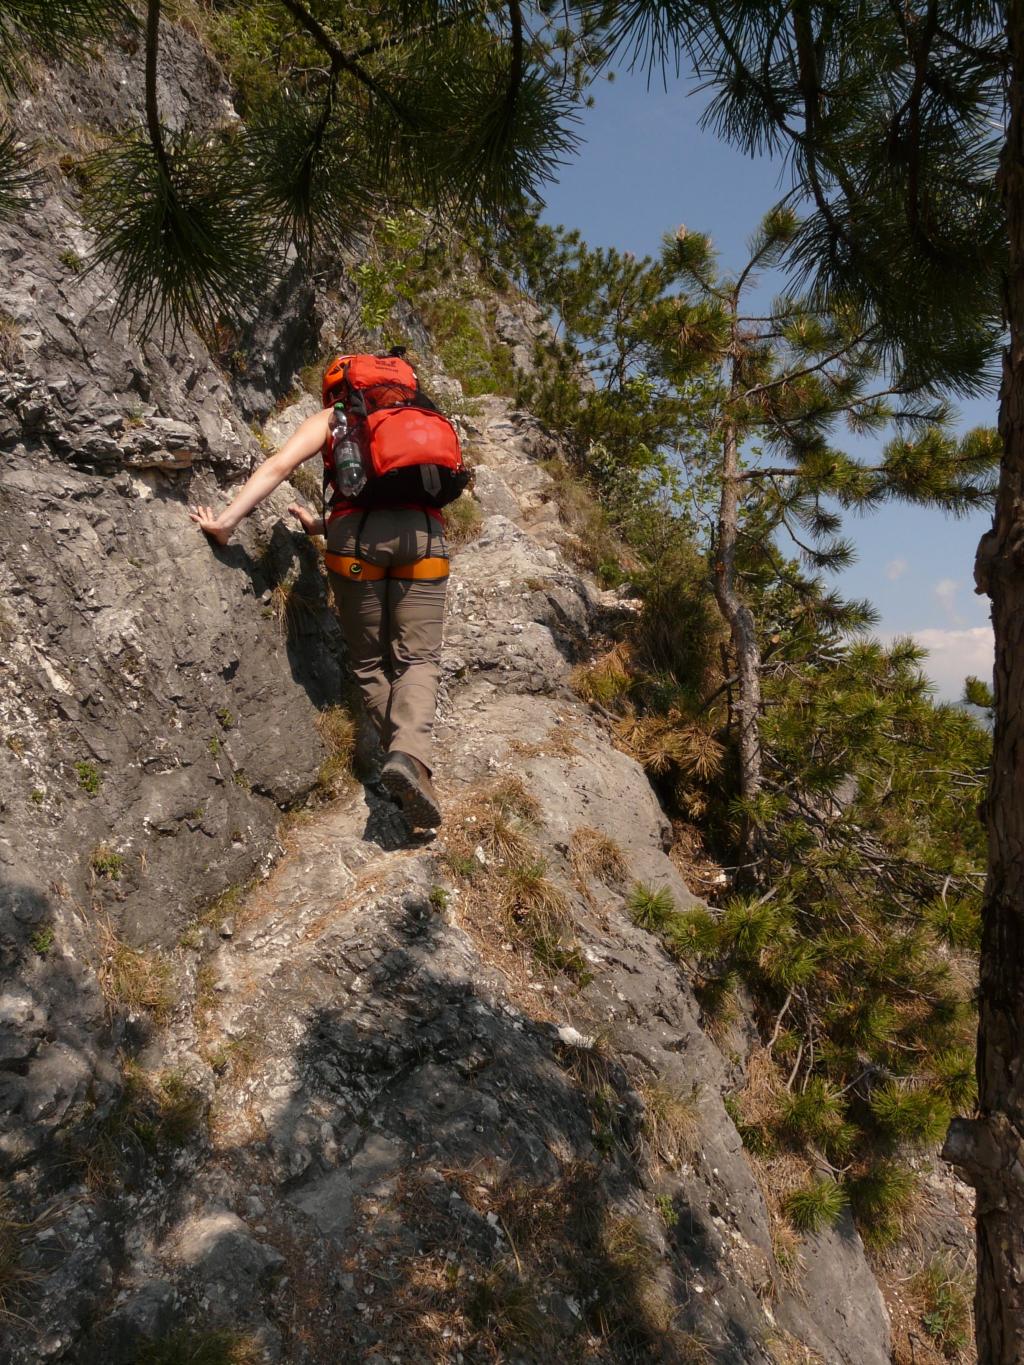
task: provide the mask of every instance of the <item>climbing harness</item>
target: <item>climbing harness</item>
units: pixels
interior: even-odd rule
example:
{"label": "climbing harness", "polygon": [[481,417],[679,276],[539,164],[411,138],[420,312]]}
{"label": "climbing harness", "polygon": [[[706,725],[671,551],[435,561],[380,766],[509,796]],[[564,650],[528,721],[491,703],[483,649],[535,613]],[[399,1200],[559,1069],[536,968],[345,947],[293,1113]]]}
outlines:
{"label": "climbing harness", "polygon": [[440,580],[449,576],[449,562],[447,558],[431,557],[403,565],[378,566],[359,558],[334,554],[326,552],[325,561],[328,568],[348,579],[360,581],[374,581],[389,578]]}
{"label": "climbing harness", "polygon": [[363,558],[361,540],[365,524],[371,509],[367,508],[362,511],[356,534],[354,555],[342,555],[327,550],[324,556],[326,567],[350,581],[377,581],[387,578],[439,581],[449,577],[449,560],[447,555],[438,556],[430,554],[434,533],[429,514],[424,511],[427,533],[427,552],[423,558],[404,564],[376,565]]}

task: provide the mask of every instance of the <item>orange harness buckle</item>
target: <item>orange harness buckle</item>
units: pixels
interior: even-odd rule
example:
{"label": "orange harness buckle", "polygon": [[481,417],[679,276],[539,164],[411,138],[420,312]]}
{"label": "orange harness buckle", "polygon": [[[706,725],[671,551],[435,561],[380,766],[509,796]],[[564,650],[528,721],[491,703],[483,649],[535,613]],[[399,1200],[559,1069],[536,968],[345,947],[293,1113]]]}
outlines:
{"label": "orange harness buckle", "polygon": [[385,578],[393,578],[437,581],[449,577],[449,560],[444,557],[429,557],[402,565],[379,566],[360,558],[327,552],[324,557],[327,568],[350,581],[378,581]]}

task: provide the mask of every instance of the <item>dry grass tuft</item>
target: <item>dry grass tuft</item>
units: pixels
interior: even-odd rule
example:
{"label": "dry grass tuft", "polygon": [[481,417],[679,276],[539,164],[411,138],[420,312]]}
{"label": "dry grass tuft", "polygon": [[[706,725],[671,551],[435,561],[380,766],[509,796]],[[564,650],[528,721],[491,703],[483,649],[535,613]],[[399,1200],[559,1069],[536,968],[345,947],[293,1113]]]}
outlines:
{"label": "dry grass tuft", "polygon": [[21,331],[16,321],[8,314],[0,310],[0,369],[9,370],[13,369],[22,360]]}
{"label": "dry grass tuft", "polygon": [[22,1219],[17,1216],[13,1203],[0,1193],[0,1325],[31,1326],[21,1310],[28,1310],[31,1286],[45,1277],[32,1266],[31,1252],[40,1235],[57,1221],[62,1213],[59,1209],[53,1209],[33,1219]]}
{"label": "dry grass tuft", "polygon": [[645,1150],[651,1165],[656,1167],[663,1158],[672,1168],[691,1156],[696,1148],[700,1130],[699,1122],[701,1087],[695,1082],[690,1091],[680,1093],[658,1083],[640,1083],[638,1090],[645,1106],[641,1130],[641,1149]]}
{"label": "dry grass tuft", "polygon": [[358,729],[355,717],[346,706],[335,705],[320,712],[316,720],[316,729],[327,750],[328,754],[318,773],[318,787],[325,796],[336,796],[355,781],[353,769]]}
{"label": "dry grass tuft", "polygon": [[570,850],[570,859],[576,875],[583,881],[594,878],[612,887],[625,883],[628,872],[626,860],[618,844],[611,838],[588,826],[580,826],[573,833]]}
{"label": "dry grass tuft", "polygon": [[263,1346],[257,1337],[227,1329],[208,1330],[197,1327],[185,1327],[158,1341],[146,1343],[136,1358],[137,1365],[261,1365],[267,1358]]}
{"label": "dry grass tuft", "polygon": [[[529,1359],[555,1358],[550,1322],[538,1314],[541,1294],[555,1292],[571,1297],[579,1307],[579,1334],[563,1343],[567,1359],[596,1359],[706,1361],[705,1347],[698,1337],[675,1329],[675,1307],[663,1281],[659,1250],[649,1239],[640,1220],[608,1207],[598,1168],[586,1162],[568,1162],[557,1180],[544,1185],[527,1184],[493,1161],[439,1172],[439,1177],[409,1176],[400,1179],[394,1199],[404,1225],[414,1229],[419,1250],[398,1266],[387,1265],[393,1291],[389,1298],[384,1355],[399,1347],[422,1360],[451,1360],[459,1351],[467,1361],[495,1362],[518,1358],[525,1349]],[[451,1224],[451,1199],[453,1189],[478,1217],[501,1229],[505,1237],[488,1253]]]}
{"label": "dry grass tuft", "polygon": [[496,783],[488,792],[488,802],[503,814],[516,816],[528,823],[535,821],[540,813],[540,804],[528,791],[522,779],[514,775],[509,775]]}
{"label": "dry grass tuft", "polygon": [[585,1044],[570,1045],[559,1049],[559,1056],[566,1070],[574,1079],[588,1097],[616,1089],[614,1084],[616,1069],[608,1034],[598,1033]]}
{"label": "dry grass tuft", "polygon": [[139,1161],[155,1157],[162,1147],[178,1148],[186,1144],[201,1126],[205,1113],[204,1097],[180,1070],[172,1069],[159,1073],[150,1073],[131,1060],[122,1059],[122,1089],[118,1100],[99,1121],[89,1127],[88,1138],[77,1143],[76,1159],[82,1164],[86,1183],[94,1190],[109,1192],[120,1187],[125,1169]]}
{"label": "dry grass tuft", "polygon": [[148,954],[131,947],[118,938],[108,918],[99,922],[100,958],[98,979],[108,1005],[112,1011],[122,1011],[129,1015],[149,1014],[157,1024],[164,1024],[170,1016],[174,1002],[172,990],[170,965],[154,954]]}
{"label": "dry grass tuft", "polygon": [[445,536],[451,548],[457,548],[470,542],[478,536],[482,527],[483,518],[480,506],[468,490],[459,498],[445,508]]}
{"label": "dry grass tuft", "polygon": [[547,875],[547,865],[542,859],[512,861],[507,866],[500,909],[510,929],[523,924],[530,924],[535,932],[557,936],[571,925],[571,912],[567,896]]}
{"label": "dry grass tuft", "polygon": [[323,492],[322,477],[312,462],[305,462],[297,467],[289,476],[288,481],[304,501],[305,500],[318,515],[322,505]]}
{"label": "dry grass tuft", "polygon": [[790,1195],[809,1186],[814,1179],[814,1169],[807,1159],[792,1153],[779,1153],[771,1155],[756,1155],[748,1151],[747,1158],[764,1197],[768,1213],[774,1260],[765,1296],[773,1299],[783,1289],[798,1289],[803,1266],[800,1250],[802,1239],[786,1218],[784,1208]]}
{"label": "dry grass tuft", "polygon": [[445,823],[443,860],[458,885],[452,907],[462,923],[473,932],[484,959],[499,968],[514,987],[515,998],[529,1001],[531,1014],[538,1016],[539,999],[526,994],[533,974],[527,964],[531,960],[552,972],[560,972],[582,984],[591,976],[574,937],[572,907],[565,892],[549,875],[546,863],[539,857],[529,837],[528,825],[538,806],[518,778],[505,778],[468,796],[461,805],[450,811]]}
{"label": "dry grass tuft", "polygon": [[568,719],[554,725],[543,740],[536,742],[512,741],[509,746],[509,752],[518,758],[525,759],[537,757],[576,758],[580,756],[575,740],[579,735]]}
{"label": "dry grass tuft", "polygon": [[198,916],[194,926],[210,928],[219,931],[226,921],[232,920],[236,929],[246,922],[255,911],[254,903],[252,897],[261,880],[258,875],[248,880],[229,885],[204,908]]}
{"label": "dry grass tuft", "polygon": [[270,591],[270,610],[289,642],[295,644],[300,643],[307,634],[318,627],[324,605],[320,598],[302,590],[294,583],[282,582],[274,585]]}

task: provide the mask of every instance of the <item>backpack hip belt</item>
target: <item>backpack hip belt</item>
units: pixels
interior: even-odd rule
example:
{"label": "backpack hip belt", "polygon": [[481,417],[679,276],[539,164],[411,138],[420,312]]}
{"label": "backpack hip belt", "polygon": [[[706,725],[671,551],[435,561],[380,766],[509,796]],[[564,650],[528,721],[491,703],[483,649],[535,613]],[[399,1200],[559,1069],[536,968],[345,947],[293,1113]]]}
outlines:
{"label": "backpack hip belt", "polygon": [[383,566],[373,564],[363,558],[326,552],[324,557],[327,568],[351,581],[377,581],[388,578],[441,581],[449,576],[449,560],[445,557],[431,556],[407,564]]}

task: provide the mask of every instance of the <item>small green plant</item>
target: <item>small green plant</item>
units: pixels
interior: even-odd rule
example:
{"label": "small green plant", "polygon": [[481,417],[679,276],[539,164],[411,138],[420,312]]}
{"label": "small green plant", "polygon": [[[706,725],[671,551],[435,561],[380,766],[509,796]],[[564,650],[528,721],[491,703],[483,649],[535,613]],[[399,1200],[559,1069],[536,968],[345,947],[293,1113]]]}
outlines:
{"label": "small green plant", "polygon": [[956,1267],[949,1256],[942,1255],[935,1258],[916,1278],[914,1285],[922,1301],[921,1321],[925,1329],[946,1356],[955,1360],[968,1344],[971,1319],[969,1279],[967,1275]]}
{"label": "small green plant", "polygon": [[45,798],[45,794],[42,789],[36,788],[30,792],[30,798],[33,803],[37,805],[43,805]]}
{"label": "small green plant", "polygon": [[235,719],[230,709],[225,706],[218,709],[216,713],[217,720],[224,730],[229,730],[233,728],[235,724]]}
{"label": "small green plant", "polygon": [[876,1123],[883,1134],[893,1141],[913,1145],[928,1145],[940,1141],[948,1126],[951,1115],[949,1101],[941,1094],[928,1089],[902,1085],[899,1081],[887,1081],[873,1092],[870,1104]]}
{"label": "small green plant", "polygon": [[39,956],[44,957],[52,950],[55,944],[55,935],[52,926],[43,926],[32,936],[31,943],[32,948]]}
{"label": "small green plant", "polygon": [[838,1154],[848,1151],[856,1136],[856,1131],[846,1120],[846,1109],[844,1097],[837,1086],[820,1077],[812,1077],[801,1092],[788,1093],[783,1098],[779,1115],[779,1125],[787,1135],[798,1143],[817,1143]]}
{"label": "small green plant", "polygon": [[865,1245],[871,1250],[881,1251],[899,1241],[906,1232],[907,1220],[917,1196],[918,1178],[914,1171],[893,1160],[883,1158],[873,1162],[854,1175],[847,1177],[845,1185],[853,1213]]}
{"label": "small green plant", "polygon": [[93,851],[90,857],[90,867],[95,876],[104,878],[109,881],[120,881],[125,868],[125,859],[123,855],[112,849],[107,844],[100,844]]}
{"label": "small green plant", "polygon": [[973,1053],[965,1048],[950,1048],[937,1053],[933,1063],[933,1089],[944,1097],[955,1112],[972,1111],[977,1103],[977,1082]]}
{"label": "small green plant", "polygon": [[200,925],[195,923],[187,926],[180,934],[178,940],[179,947],[188,951],[197,951],[202,948],[204,941],[203,931]]}
{"label": "small green plant", "polygon": [[215,759],[219,756],[221,748],[221,742],[218,736],[213,736],[209,739],[207,747],[210,753]]}
{"label": "small green plant", "polygon": [[450,899],[450,892],[441,885],[436,885],[430,889],[428,900],[431,906],[436,912],[443,912],[448,906]]}
{"label": "small green plant", "polygon": [[75,761],[74,766],[79,785],[88,795],[93,796],[99,791],[102,779],[99,771],[93,763],[85,760]]}
{"label": "small green plant", "polygon": [[681,961],[690,961],[716,955],[719,948],[719,922],[703,907],[695,907],[675,915],[665,926],[663,931],[667,946]]}
{"label": "small green plant", "polygon": [[847,1201],[843,1187],[832,1178],[825,1177],[814,1180],[811,1184],[790,1193],[783,1202],[783,1208],[786,1216],[794,1228],[801,1232],[816,1233],[837,1222]]}
{"label": "small green plant", "polygon": [[677,1226],[679,1220],[673,1199],[669,1194],[656,1195],[655,1203],[660,1217],[666,1229],[671,1229]]}
{"label": "small green plant", "polygon": [[669,927],[677,913],[675,902],[671,892],[667,887],[653,888],[638,882],[634,887],[627,900],[627,910],[634,924],[655,933]]}
{"label": "small green plant", "polygon": [[232,775],[232,780],[233,784],[247,791],[251,789],[251,782],[244,770],[238,769]]}
{"label": "small green plant", "polygon": [[74,274],[80,273],[83,269],[84,263],[81,257],[77,252],[70,248],[65,248],[59,254],[58,260],[70,271]]}
{"label": "small green plant", "polygon": [[477,860],[471,855],[448,851],[445,855],[444,861],[450,868],[455,875],[463,879],[472,880],[475,874],[480,871],[480,866]]}

